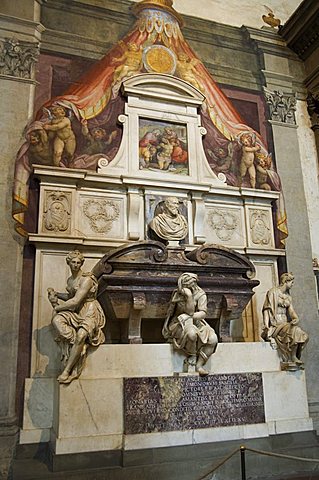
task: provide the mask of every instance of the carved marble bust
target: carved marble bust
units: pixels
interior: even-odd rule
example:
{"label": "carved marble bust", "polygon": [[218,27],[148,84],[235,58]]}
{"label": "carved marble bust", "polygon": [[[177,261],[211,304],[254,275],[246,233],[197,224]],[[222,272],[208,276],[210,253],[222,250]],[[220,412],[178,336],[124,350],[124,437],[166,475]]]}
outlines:
{"label": "carved marble bust", "polygon": [[179,212],[179,201],[177,197],[167,197],[163,203],[162,207],[159,210],[149,224],[149,228],[161,239],[168,241],[177,241],[185,239],[188,233],[188,223],[185,217]]}

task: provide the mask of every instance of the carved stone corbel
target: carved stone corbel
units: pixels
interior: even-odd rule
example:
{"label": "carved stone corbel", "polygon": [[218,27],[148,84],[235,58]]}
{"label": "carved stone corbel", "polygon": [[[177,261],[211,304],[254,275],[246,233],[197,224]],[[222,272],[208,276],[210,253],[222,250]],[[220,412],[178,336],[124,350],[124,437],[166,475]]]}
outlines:
{"label": "carved stone corbel", "polygon": [[205,203],[201,195],[193,195],[194,215],[194,244],[203,244],[206,242],[205,227]]}
{"label": "carved stone corbel", "polygon": [[146,298],[144,293],[137,293],[135,292],[131,294],[133,300],[128,321],[128,342],[131,344],[142,344],[141,331],[141,322],[143,310],[145,309],[146,303]]}
{"label": "carved stone corbel", "polygon": [[139,240],[141,235],[139,221],[140,217],[141,205],[141,199],[140,194],[138,188],[130,187],[128,190],[128,240]]}

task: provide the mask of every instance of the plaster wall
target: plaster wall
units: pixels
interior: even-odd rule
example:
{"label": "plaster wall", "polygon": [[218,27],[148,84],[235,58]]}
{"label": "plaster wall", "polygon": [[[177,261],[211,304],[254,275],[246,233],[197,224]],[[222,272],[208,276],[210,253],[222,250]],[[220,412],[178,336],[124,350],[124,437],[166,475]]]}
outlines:
{"label": "plaster wall", "polygon": [[[263,2],[257,2],[254,0],[246,0],[239,2],[236,0],[229,0],[226,2],[223,0],[198,0],[195,2],[192,0],[174,0],[174,8],[180,13],[218,22],[229,25],[238,26],[245,25],[258,28],[263,26],[262,15],[267,14],[267,10],[263,7]],[[274,10],[276,17],[281,19],[283,24],[301,3],[301,0],[267,0],[266,4]]]}

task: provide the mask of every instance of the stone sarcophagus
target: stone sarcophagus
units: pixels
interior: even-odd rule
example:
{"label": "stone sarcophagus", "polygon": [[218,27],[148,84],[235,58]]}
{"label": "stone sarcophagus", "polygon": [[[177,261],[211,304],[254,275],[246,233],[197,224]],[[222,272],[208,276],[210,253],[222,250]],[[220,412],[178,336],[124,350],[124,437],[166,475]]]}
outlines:
{"label": "stone sarcophagus", "polygon": [[200,286],[206,291],[208,300],[208,313],[206,319],[215,329],[219,336],[220,341],[227,342],[232,341],[232,327],[235,321],[240,322],[242,312],[254,293],[252,289],[260,283],[253,279],[256,270],[253,265],[247,258],[232,250],[218,245],[206,245],[187,252],[181,247],[165,247],[161,242],[149,241],[135,243],[111,250],[100,260],[93,270],[99,281],[99,299],[107,318],[107,341],[111,343],[163,343],[161,332],[167,312],[170,299],[178,277],[185,271],[198,274]]}

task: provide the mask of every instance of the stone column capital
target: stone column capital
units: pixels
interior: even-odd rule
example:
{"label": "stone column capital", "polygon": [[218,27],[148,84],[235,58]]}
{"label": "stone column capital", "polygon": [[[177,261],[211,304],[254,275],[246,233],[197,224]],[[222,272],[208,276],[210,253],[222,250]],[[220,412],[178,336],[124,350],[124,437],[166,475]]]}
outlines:
{"label": "stone column capital", "polygon": [[22,41],[13,37],[9,38],[0,39],[0,76],[6,76],[29,80],[33,78],[33,66],[38,60],[40,49],[39,43]]}
{"label": "stone column capital", "polygon": [[264,87],[263,89],[265,97],[269,110],[269,119],[272,121],[279,122],[283,124],[296,125],[295,111],[296,111],[296,93],[286,93],[280,90],[271,91]]}
{"label": "stone column capital", "polygon": [[315,131],[319,131],[319,94],[315,94],[309,93],[307,99],[308,112],[311,120],[312,128]]}

